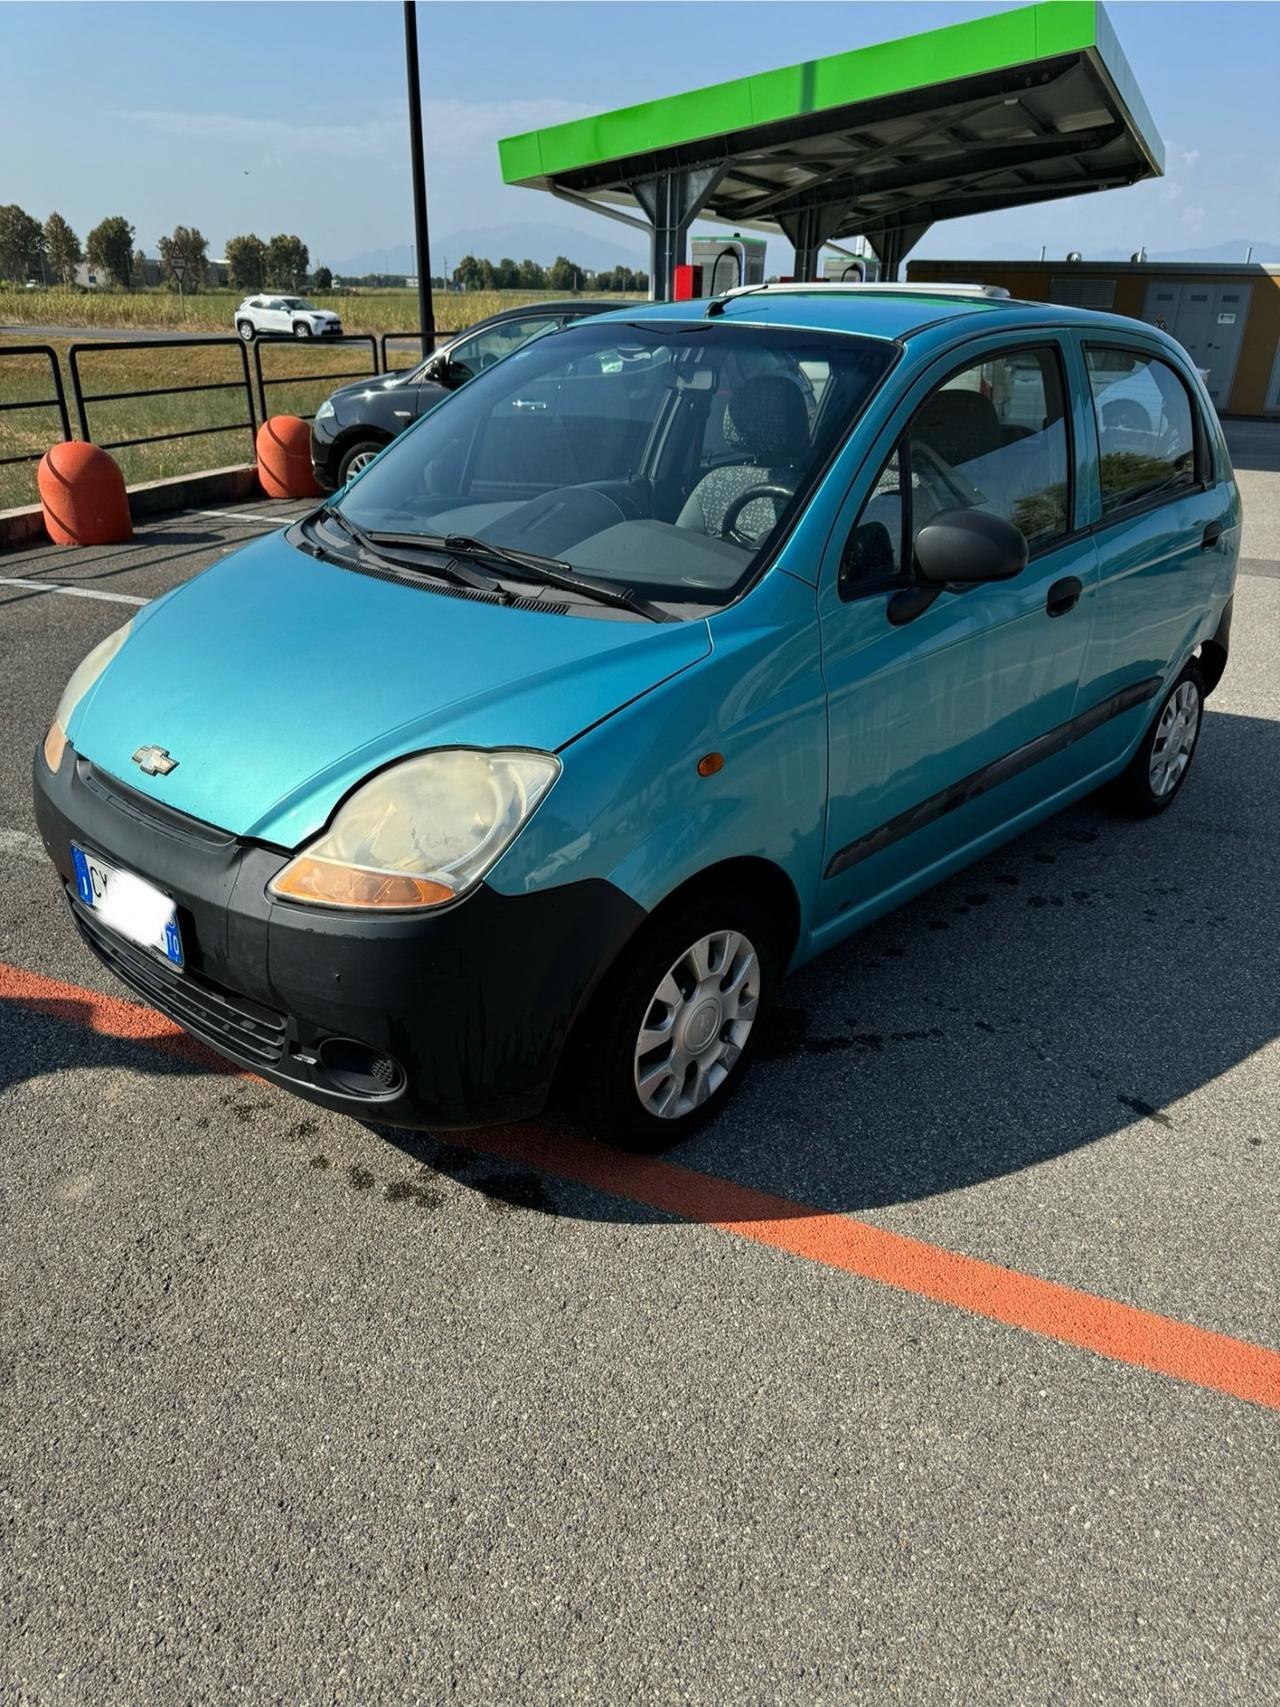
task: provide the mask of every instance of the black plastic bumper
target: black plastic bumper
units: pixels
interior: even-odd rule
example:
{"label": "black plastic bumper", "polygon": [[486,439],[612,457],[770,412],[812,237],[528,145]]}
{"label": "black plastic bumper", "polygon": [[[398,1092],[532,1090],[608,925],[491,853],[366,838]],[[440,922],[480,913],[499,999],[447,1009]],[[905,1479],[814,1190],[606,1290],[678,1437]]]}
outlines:
{"label": "black plastic bumper", "polygon": [[[236,1064],[312,1100],[356,1116],[408,1127],[469,1127],[528,1117],[543,1108],[563,1044],[599,978],[645,915],[638,905],[609,883],[594,879],[514,898],[481,885],[460,903],[430,914],[345,914],[273,900],[265,886],[290,856],[169,812],[98,770],[68,748],[56,776],[35,755],[34,788],[37,821],[81,933],[101,959],[141,997]],[[71,842],[161,887],[175,901],[187,968],[180,972],[109,931],[77,898]],[[349,1042],[368,1054],[389,1084],[351,1091]]]}

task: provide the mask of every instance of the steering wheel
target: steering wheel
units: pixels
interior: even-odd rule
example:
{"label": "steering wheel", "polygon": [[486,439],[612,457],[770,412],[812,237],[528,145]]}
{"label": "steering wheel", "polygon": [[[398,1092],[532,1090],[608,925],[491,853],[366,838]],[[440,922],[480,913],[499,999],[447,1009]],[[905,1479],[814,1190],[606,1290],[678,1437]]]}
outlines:
{"label": "steering wheel", "polygon": [[737,525],[740,514],[754,500],[764,498],[778,498],[788,503],[795,495],[791,489],[776,483],[762,483],[746,488],[731,500],[724,514],[720,531],[721,537],[747,549],[753,549],[759,545],[766,533],[753,537],[740,530]]}

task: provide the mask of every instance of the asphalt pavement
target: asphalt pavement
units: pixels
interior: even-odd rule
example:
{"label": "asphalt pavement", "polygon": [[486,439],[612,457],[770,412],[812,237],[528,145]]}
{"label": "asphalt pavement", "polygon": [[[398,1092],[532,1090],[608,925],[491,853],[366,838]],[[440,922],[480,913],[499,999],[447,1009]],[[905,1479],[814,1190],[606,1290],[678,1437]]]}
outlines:
{"label": "asphalt pavement", "polygon": [[1136,825],[1086,801],[793,978],[766,1053],[728,1115],[662,1165],[616,1158],[549,1124],[471,1137],[396,1134],[332,1115],[182,1051],[79,946],[30,814],[29,760],[70,669],[129,612],[294,513],[264,502],[150,521],[128,547],[0,552],[0,1299],[0,1699],[27,1707],[181,1707],[233,1703],[663,1704],[1250,1707],[1280,1698],[1280,1388],[1248,1348],[1279,1348],[1280,951],[1280,425],[1231,427],[1248,517],[1229,670],[1209,708],[1193,776],[1170,814]]}

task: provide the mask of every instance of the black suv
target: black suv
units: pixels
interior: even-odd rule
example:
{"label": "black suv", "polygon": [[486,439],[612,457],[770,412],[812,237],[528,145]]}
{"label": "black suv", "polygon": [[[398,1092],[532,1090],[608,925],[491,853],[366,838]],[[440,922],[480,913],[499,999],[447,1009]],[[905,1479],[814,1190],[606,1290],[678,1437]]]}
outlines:
{"label": "black suv", "polygon": [[452,391],[523,344],[576,319],[621,307],[621,301],[571,301],[511,308],[474,324],[413,369],[357,381],[337,389],[319,408],[312,424],[311,441],[312,460],[317,481],[328,491],[341,486],[378,454],[388,442]]}

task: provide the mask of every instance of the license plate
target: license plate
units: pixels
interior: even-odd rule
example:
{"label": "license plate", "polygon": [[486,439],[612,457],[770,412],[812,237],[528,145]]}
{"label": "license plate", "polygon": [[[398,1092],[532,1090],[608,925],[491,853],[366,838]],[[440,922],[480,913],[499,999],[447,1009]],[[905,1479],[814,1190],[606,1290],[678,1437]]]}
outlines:
{"label": "license plate", "polygon": [[115,867],[73,844],[71,848],[79,901],[97,914],[104,924],[141,947],[158,954],[172,966],[181,969],[185,962],[174,903],[156,887],[130,872]]}

